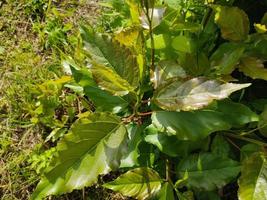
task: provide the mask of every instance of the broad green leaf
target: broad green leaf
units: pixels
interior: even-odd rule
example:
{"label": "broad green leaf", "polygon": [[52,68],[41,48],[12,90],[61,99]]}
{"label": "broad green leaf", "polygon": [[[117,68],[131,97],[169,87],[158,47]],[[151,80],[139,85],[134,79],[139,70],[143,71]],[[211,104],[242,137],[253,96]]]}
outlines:
{"label": "broad green leaf", "polygon": [[170,185],[171,184],[167,182],[165,183],[164,183],[160,191],[159,190],[159,195],[158,193],[157,198],[154,199],[157,200],[175,200],[173,189],[174,188]]}
{"label": "broad green leaf", "polygon": [[225,39],[233,41],[240,41],[246,39],[248,35],[249,31],[249,20],[247,14],[242,10],[236,7],[215,6],[213,7],[216,13],[215,16],[215,21],[220,28],[221,30],[222,37]]}
{"label": "broad green leaf", "polygon": [[267,185],[267,157],[265,153],[254,153],[248,158],[243,161],[241,169],[241,175],[238,181],[239,187],[238,194],[239,200],[267,200],[267,189],[266,191]]}
{"label": "broad green leaf", "polygon": [[177,36],[173,39],[172,44],[172,46],[175,50],[187,53],[191,53],[195,51],[195,45],[194,41],[190,38],[186,36],[184,36],[180,35],[182,36]]}
{"label": "broad green leaf", "polygon": [[96,107],[96,110],[99,111],[106,111],[116,113],[118,113],[124,110],[128,106],[128,102],[123,99],[123,98],[118,96],[114,96],[107,92],[103,90],[96,86],[87,86],[85,87],[84,88],[84,92],[87,97],[93,102]]}
{"label": "broad green leaf", "polygon": [[195,188],[197,189],[211,191],[222,187],[231,181],[236,178],[240,171],[239,163],[235,161],[228,158],[223,158],[219,156],[215,155],[211,153],[201,153],[199,154],[191,155],[181,161],[178,166],[177,169],[178,174],[182,177],[184,173],[188,173],[187,187],[191,188]]}
{"label": "broad green leaf", "polygon": [[198,200],[221,200],[220,196],[219,196],[217,191],[211,192],[213,191],[198,191],[196,194]]}
{"label": "broad green leaf", "polygon": [[225,43],[221,45],[220,45],[218,49],[213,53],[210,59],[211,63],[211,67],[215,69],[216,70],[215,73],[220,75],[221,74],[229,74],[234,71],[235,68],[239,62],[241,57],[243,54],[245,49],[243,45],[234,43]]}
{"label": "broad green leaf", "polygon": [[264,67],[264,61],[255,57],[245,57],[243,58],[242,58],[240,63],[238,67],[239,69],[239,71],[243,72],[245,75],[250,77],[254,79],[260,79],[267,80],[267,69],[265,68]]}
{"label": "broad green leaf", "polygon": [[[168,47],[168,46],[170,42],[170,36],[167,34],[161,34],[157,35],[154,35],[154,49],[163,49],[167,47]],[[151,48],[149,49],[153,48],[151,46],[151,39],[149,39],[146,41],[147,47],[147,48]]]}
{"label": "broad green leaf", "polygon": [[38,185],[32,196],[32,199],[37,200],[49,195],[61,194],[70,192],[75,189],[80,189],[93,184],[97,182],[98,175],[107,173],[113,169],[119,168],[123,150],[125,147],[126,129],[121,123],[119,118],[110,114],[102,113],[90,113],[87,118],[82,118],[76,121],[71,128],[69,133],[64,136],[57,146],[58,155],[53,165],[48,168]]}
{"label": "broad green leaf", "polygon": [[256,152],[258,152],[262,150],[262,147],[259,145],[254,144],[250,143],[248,144],[247,144],[243,146],[242,147],[240,153],[240,161],[242,162]]}
{"label": "broad green leaf", "polygon": [[[146,135],[145,140],[145,141],[154,145],[157,146],[159,150],[168,155],[173,157],[177,156],[181,156],[182,157],[186,156],[191,152],[198,149],[207,149],[207,148],[209,144],[208,139],[206,139],[195,141],[188,141],[180,140],[175,136],[169,136],[163,133],[157,133],[157,130],[149,130],[150,134]],[[154,129],[156,128],[150,127],[150,129]],[[156,133],[151,134],[152,131]]]}
{"label": "broad green leaf", "polygon": [[216,155],[223,157],[228,157],[230,153],[231,150],[230,147],[229,143],[225,140],[223,136],[218,134],[218,135],[215,136],[212,142],[211,147],[211,152],[215,154]]}
{"label": "broad green leaf", "polygon": [[158,87],[160,85],[165,84],[168,79],[178,77],[182,78],[186,78],[186,73],[182,67],[176,62],[171,60],[162,60],[164,61],[160,61],[156,66],[154,78],[154,87]]}
{"label": "broad green leaf", "polygon": [[228,101],[221,101],[216,103],[218,103],[217,108],[211,109],[206,109],[190,112],[177,112],[159,111],[152,113],[152,122],[154,127],[158,129],[159,132],[163,132],[169,135],[176,135],[177,138],[181,140],[198,140],[204,138],[210,134],[217,131],[223,130],[227,130],[233,127],[240,127],[240,126],[250,122],[258,121],[258,116],[254,113],[247,107],[241,104]]}
{"label": "broad green leaf", "polygon": [[267,60],[267,34],[251,34],[250,36],[249,34],[248,46],[246,50],[249,55],[249,56],[254,57],[260,58],[264,60]]}
{"label": "broad green leaf", "polygon": [[214,100],[218,100],[227,98],[230,94],[234,92],[250,86],[250,84],[245,84],[223,83],[216,80],[208,80],[202,77],[198,78],[194,78],[186,81],[184,81],[177,79],[173,79],[164,85],[160,87],[155,91],[154,98],[155,103],[163,109],[171,111],[179,111],[184,110],[182,111],[196,110],[204,107],[210,104]]}
{"label": "broad green leaf", "polygon": [[139,155],[138,146],[142,140],[143,139],[142,134],[143,127],[135,124],[133,123],[130,124],[126,126],[128,131],[128,138],[129,138],[127,142],[127,150],[124,154],[121,160],[121,163],[120,168],[127,167],[133,167],[138,165],[138,159]]}
{"label": "broad green leaf", "polygon": [[99,86],[100,87],[105,90],[115,95],[119,96],[123,96],[129,93],[130,92],[134,92],[134,88],[124,79],[123,79],[113,70],[109,67],[104,67],[106,66],[98,64],[94,63],[91,69],[91,70],[95,80]]}
{"label": "broad green leaf", "polygon": [[204,75],[210,70],[210,63],[206,55],[205,54],[200,52],[201,53],[179,53],[179,63],[188,74],[194,77]]}
{"label": "broad green leaf", "polygon": [[91,27],[90,29],[85,27],[81,27],[81,34],[83,41],[84,45],[84,49],[90,56],[92,61],[100,65],[104,65],[113,68],[116,73],[123,79],[129,83],[129,84],[135,88],[139,85],[139,69],[136,56],[130,49],[119,43],[113,40],[109,37],[105,35],[101,35],[94,32]]}
{"label": "broad green leaf", "polygon": [[153,170],[149,168],[138,168],[131,170],[120,176],[115,180],[111,182],[104,184],[103,186],[114,191],[119,192],[126,196],[133,197],[139,200],[143,200],[153,196],[154,195],[160,190],[161,186],[161,179],[158,174],[158,173]]}

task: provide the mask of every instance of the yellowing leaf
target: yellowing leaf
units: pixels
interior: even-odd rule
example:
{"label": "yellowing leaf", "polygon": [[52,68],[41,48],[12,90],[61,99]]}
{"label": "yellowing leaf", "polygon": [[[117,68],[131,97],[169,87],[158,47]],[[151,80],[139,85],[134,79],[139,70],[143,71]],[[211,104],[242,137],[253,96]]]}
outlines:
{"label": "yellowing leaf", "polygon": [[215,6],[213,6],[214,9],[216,13],[215,16],[215,21],[221,29],[222,37],[225,39],[233,41],[238,41],[246,39],[248,35],[249,31],[249,20],[247,14],[242,10],[236,7]]}
{"label": "yellowing leaf", "polygon": [[208,105],[214,100],[218,100],[227,98],[230,94],[236,91],[250,86],[250,84],[245,84],[223,83],[216,80],[208,80],[202,77],[194,78],[184,82],[178,79],[172,80],[158,88],[155,93],[154,96],[155,103],[162,108],[171,111],[178,111],[182,110],[185,111],[192,110],[196,110]]}
{"label": "yellowing leaf", "polygon": [[136,27],[132,27],[130,28],[124,29],[119,32],[115,34],[114,39],[118,41],[120,43],[128,47],[134,47],[136,45],[139,34],[139,29]]}
{"label": "yellowing leaf", "polygon": [[263,24],[256,24],[255,22],[254,26],[257,32],[260,33],[266,33],[267,31],[267,26]]}
{"label": "yellowing leaf", "polygon": [[243,72],[245,75],[250,77],[254,79],[260,79],[267,80],[267,69],[265,68],[262,60],[255,57],[243,57],[241,61],[238,67],[239,67],[239,71]]}

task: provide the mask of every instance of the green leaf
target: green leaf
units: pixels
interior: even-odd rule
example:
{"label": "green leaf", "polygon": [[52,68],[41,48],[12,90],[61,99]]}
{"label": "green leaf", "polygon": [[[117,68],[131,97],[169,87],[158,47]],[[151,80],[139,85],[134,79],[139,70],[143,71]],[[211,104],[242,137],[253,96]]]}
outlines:
{"label": "green leaf", "polygon": [[[170,42],[170,36],[167,34],[161,34],[157,35],[154,35],[154,49],[163,49],[167,47],[168,47],[168,46]],[[151,39],[149,39],[146,41],[147,47],[148,48],[152,49],[151,48]]]}
{"label": "green leaf", "polygon": [[158,173],[153,170],[149,168],[137,168],[132,170],[131,170],[120,176],[115,180],[111,182],[104,184],[103,186],[114,191],[122,193],[123,195],[135,198],[139,200],[143,200],[154,195],[160,190],[161,186],[161,179],[158,174]]}
{"label": "green leaf", "polygon": [[239,163],[228,158],[223,158],[210,153],[202,153],[193,155],[192,155],[182,160],[177,167],[177,171],[181,177],[186,173],[188,173],[187,187],[191,188],[195,188],[197,189],[211,191],[222,187],[234,179],[239,174],[240,170]]}
{"label": "green leaf", "polygon": [[239,200],[267,200],[267,189],[266,191],[267,185],[267,159],[266,154],[262,153],[254,153],[248,158],[243,161],[241,169],[241,175],[238,182],[239,184],[239,189],[238,194]]}
{"label": "green leaf", "polygon": [[135,124],[134,123],[130,123],[132,124],[127,125],[128,134],[128,138],[129,138],[127,142],[127,150],[124,154],[121,160],[121,163],[120,168],[127,167],[133,167],[138,165],[138,159],[139,155],[138,146],[142,140],[143,139],[142,135],[143,127]]}
{"label": "green leaf", "polygon": [[179,63],[188,74],[193,76],[194,77],[204,75],[209,72],[210,68],[210,63],[206,55],[202,52],[198,53],[179,53]]}
{"label": "green leaf", "polygon": [[251,143],[247,144],[243,146],[242,147],[240,153],[240,161],[242,161],[246,159],[256,152],[258,152],[262,150],[262,147],[259,145]]}
{"label": "green leaf", "polygon": [[32,196],[33,200],[41,199],[46,196],[67,193],[75,189],[80,189],[93,184],[97,182],[98,175],[107,173],[113,169],[116,169],[120,164],[121,155],[125,147],[126,129],[121,123],[119,118],[110,114],[102,113],[91,113],[88,117],[77,120],[71,128],[69,133],[64,136],[57,146],[58,155],[53,165],[48,168],[38,185]]}
{"label": "green leaf", "polygon": [[241,57],[243,54],[245,49],[243,45],[242,44],[230,43],[225,43],[221,45],[220,45],[218,49],[213,53],[210,59],[211,63],[211,67],[215,69],[216,71],[215,73],[220,75],[221,74],[229,74],[234,71],[235,68],[239,62]]}
{"label": "green leaf", "polygon": [[172,28],[172,31],[185,31],[194,32],[192,33],[197,32],[201,30],[201,25],[196,23],[184,22],[185,23],[178,22],[180,23],[176,23]]}
{"label": "green leaf", "polygon": [[227,130],[233,127],[238,127],[247,123],[259,120],[257,115],[254,113],[247,107],[241,104],[228,101],[219,101],[216,109],[205,109],[192,112],[177,112],[159,111],[152,113],[152,122],[154,127],[158,129],[159,132],[165,132],[169,135],[176,135],[177,138],[181,140],[198,140],[204,138],[210,134],[217,131],[223,130]]}
{"label": "green leaf", "polygon": [[84,88],[84,92],[87,97],[93,102],[96,107],[96,110],[99,111],[105,111],[109,112],[118,113],[124,110],[128,106],[128,102],[123,99],[123,98],[118,96],[114,96],[107,92],[103,90],[96,86],[87,86],[85,87]]}
{"label": "green leaf", "polygon": [[230,94],[236,91],[250,86],[250,84],[245,84],[223,83],[216,80],[208,80],[202,77],[198,78],[194,78],[186,81],[182,81],[178,79],[173,79],[164,85],[160,87],[155,91],[154,98],[155,103],[163,109],[171,111],[178,111],[182,110],[185,111],[192,110],[196,110],[204,107],[211,103],[214,100],[218,100],[227,98]]}
{"label": "green leaf", "polygon": [[[169,136],[163,133],[157,133],[157,131],[154,127],[150,127],[150,130],[150,134],[146,135],[145,140],[145,141],[154,145],[158,147],[159,150],[168,155],[173,157],[178,156],[182,156],[182,157],[186,156],[191,152],[198,149],[205,149],[207,148],[209,144],[208,139],[201,140],[195,141],[190,141],[178,140],[176,136]],[[153,135],[151,132],[154,132]],[[151,129],[155,129],[153,130],[151,130]]]}
{"label": "green leaf", "polygon": [[265,68],[264,67],[264,61],[255,57],[245,57],[243,58],[242,58],[240,63],[238,67],[239,69],[239,71],[243,72],[245,75],[250,77],[254,79],[260,79],[267,80],[267,69]]}
{"label": "green leaf", "polygon": [[218,135],[215,136],[212,142],[211,147],[211,152],[215,154],[216,155],[223,157],[228,157],[230,153],[231,150],[230,147],[229,143],[225,140],[223,136],[218,134]]}
{"label": "green leaf", "polygon": [[172,44],[172,46],[175,50],[187,53],[191,53],[195,51],[195,44],[192,40],[192,39],[186,36],[184,36],[180,35],[182,36],[177,36],[173,39]]}
{"label": "green leaf", "polygon": [[186,78],[186,73],[182,67],[176,62],[171,60],[162,60],[164,61],[160,61],[156,67],[155,72],[154,83],[155,87],[159,87],[157,86],[164,84],[168,79],[178,77],[182,78]]}
{"label": "green leaf", "polygon": [[94,63],[91,70],[93,74],[95,80],[99,86],[100,87],[105,90],[115,95],[122,96],[123,96],[129,93],[130,92],[134,92],[134,88],[124,79],[121,78],[115,71],[108,67],[103,66],[105,65],[101,65]]}
{"label": "green leaf", "polygon": [[83,26],[81,28],[81,34],[83,41],[85,51],[89,53],[92,61],[100,65],[108,66],[114,69],[114,70],[120,77],[128,82],[128,84],[135,88],[139,85],[139,69],[137,61],[137,58],[130,49],[121,44],[116,41],[112,41],[111,38],[105,35],[101,35],[94,32],[91,28],[87,28]]}
{"label": "green leaf", "polygon": [[259,131],[263,136],[267,137],[267,105],[265,105],[264,109],[260,116],[260,119],[258,125]]}
{"label": "green leaf", "polygon": [[159,200],[175,200],[174,194],[173,192],[173,188],[170,184],[170,183],[167,182],[165,183],[164,184],[159,192],[159,194],[158,194],[156,199]]}
{"label": "green leaf", "polygon": [[221,30],[222,37],[227,40],[236,41],[238,41],[246,39],[248,35],[249,31],[249,20],[247,14],[242,10],[236,7],[215,6],[213,7],[216,13],[215,16],[215,21],[220,28]]}
{"label": "green leaf", "polygon": [[217,191],[200,191],[196,194],[198,198],[198,200],[221,200],[220,196],[219,196]]}

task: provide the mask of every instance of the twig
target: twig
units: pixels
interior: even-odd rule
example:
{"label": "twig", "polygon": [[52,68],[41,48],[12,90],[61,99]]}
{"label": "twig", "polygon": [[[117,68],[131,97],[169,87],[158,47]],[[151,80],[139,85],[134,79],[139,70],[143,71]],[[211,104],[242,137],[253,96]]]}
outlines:
{"label": "twig", "polygon": [[149,112],[139,113],[137,114],[140,116],[147,116],[152,114],[154,112],[150,111]]}
{"label": "twig", "polygon": [[241,151],[240,147],[233,142],[230,138],[226,138],[230,143],[240,151]]}
{"label": "twig", "polygon": [[230,133],[225,133],[225,135],[231,137],[242,140],[252,143],[262,146],[263,146],[267,147],[267,143],[262,142],[254,139],[248,138],[238,135],[237,135]]}

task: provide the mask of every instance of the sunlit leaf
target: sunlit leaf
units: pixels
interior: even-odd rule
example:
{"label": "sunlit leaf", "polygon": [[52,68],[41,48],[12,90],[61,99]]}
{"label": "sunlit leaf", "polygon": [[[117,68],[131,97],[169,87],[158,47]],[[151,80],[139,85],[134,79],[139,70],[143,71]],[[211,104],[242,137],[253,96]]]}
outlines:
{"label": "sunlit leaf", "polygon": [[257,32],[260,33],[266,33],[267,31],[267,26],[265,24],[261,24],[257,23],[257,25],[255,22],[254,26]]}
{"label": "sunlit leaf", "polygon": [[250,77],[254,79],[260,79],[267,80],[267,70],[264,66],[263,60],[259,59],[255,57],[245,57],[243,58],[242,58],[240,63],[238,67],[239,69],[239,71],[243,72],[245,75]]}
{"label": "sunlit leaf", "polygon": [[119,192],[126,196],[133,197],[139,200],[143,200],[154,195],[160,190],[161,186],[161,179],[158,174],[158,173],[153,170],[149,168],[138,168],[131,170],[120,176],[115,180],[111,182],[104,184],[104,188],[105,187],[114,191]]}
{"label": "sunlit leaf", "polygon": [[248,35],[249,31],[249,20],[247,14],[242,10],[236,7],[235,7],[214,6],[215,12],[216,12],[215,17],[215,22],[217,23],[221,30],[222,37],[225,39],[233,41],[238,41],[246,39]]}
{"label": "sunlit leaf", "polygon": [[210,153],[201,153],[199,154],[192,155],[182,160],[177,167],[177,171],[181,177],[186,173],[188,173],[187,187],[192,188],[196,188],[201,190],[211,191],[222,187],[231,181],[236,178],[240,171],[240,166],[238,162],[225,157],[225,158],[220,157]]}
{"label": "sunlit leaf", "polygon": [[135,27],[129,27],[131,28],[124,29],[119,32],[118,32],[114,35],[114,39],[118,41],[120,43],[128,47],[136,47],[137,42],[140,32],[139,28]]}
{"label": "sunlit leaf", "polygon": [[154,86],[155,88],[165,83],[168,79],[178,77],[182,78],[186,78],[186,73],[182,67],[176,62],[171,60],[163,60],[158,63],[158,65],[156,65],[154,79],[151,81],[154,81]]}
{"label": "sunlit leaf", "polygon": [[134,91],[134,89],[126,80],[121,78],[112,68],[103,66],[103,65],[98,64],[94,63],[91,69],[93,75],[95,80],[100,87],[105,90],[115,95],[122,96]]}
{"label": "sunlit leaf", "polygon": [[109,36],[105,35],[98,34],[93,31],[92,28],[81,27],[81,35],[83,39],[84,46],[84,50],[89,54],[94,64],[103,65],[111,68],[123,79],[129,83],[132,87],[136,88],[139,84],[139,77],[140,77],[138,64],[137,61],[137,56],[128,48],[118,42],[112,40]]}
{"label": "sunlit leaf", "polygon": [[173,39],[172,44],[172,46],[175,50],[187,53],[191,53],[195,51],[195,44],[192,39],[186,36],[184,36],[180,35],[182,36],[177,36]]}
{"label": "sunlit leaf", "polygon": [[172,80],[164,85],[163,85],[157,89],[154,95],[154,100],[157,105],[166,110],[173,111],[178,111],[182,110],[185,111],[192,110],[196,110],[204,107],[211,103],[214,100],[218,100],[227,98],[230,94],[234,92],[250,86],[250,84],[245,84],[223,83],[216,80],[208,80],[202,77],[198,78],[194,78],[186,81],[184,81],[177,79]]}
{"label": "sunlit leaf", "polygon": [[[161,34],[157,35],[154,35],[154,49],[163,49],[167,47],[168,47],[168,45],[170,42],[170,36],[167,34]],[[147,43],[147,48],[152,48],[151,45],[151,39],[148,39],[146,43]]]}
{"label": "sunlit leaf", "polygon": [[173,189],[173,188],[170,183],[167,182],[165,183],[164,184],[159,192],[159,194],[157,196],[157,200],[175,200]]}
{"label": "sunlit leaf", "polygon": [[[153,28],[157,27],[161,22],[164,14],[165,12],[165,8],[150,8],[148,11],[148,15],[151,21],[152,25],[151,24],[152,28]],[[148,29],[150,28],[149,21],[145,13],[142,13],[142,14],[140,18],[142,25],[142,26],[144,29]],[[153,12],[153,16],[152,14]],[[151,17],[152,15],[152,19]]]}
{"label": "sunlit leaf", "polygon": [[239,186],[238,195],[239,200],[267,200],[267,189],[266,191],[267,185],[267,157],[265,153],[254,153],[248,158],[243,161],[241,171],[241,175],[238,182]]}
{"label": "sunlit leaf", "polygon": [[71,128],[70,132],[64,136],[57,146],[58,155],[53,165],[48,168],[38,185],[32,196],[33,200],[41,199],[46,196],[67,193],[75,189],[79,189],[94,184],[97,180],[98,175],[108,173],[112,169],[116,169],[120,164],[120,159],[122,155],[122,151],[125,147],[126,129],[121,123],[119,118],[110,114],[100,113],[91,113],[87,117],[77,120]]}
{"label": "sunlit leaf", "polygon": [[223,130],[227,130],[233,127],[240,127],[240,126],[250,122],[259,121],[258,116],[254,113],[247,107],[241,104],[235,103],[228,101],[221,101],[217,103],[217,108],[213,108],[200,110],[189,112],[179,112],[157,111],[152,114],[152,121],[153,125],[157,128],[159,132],[165,133],[169,135],[175,135],[178,139],[183,140],[197,140],[202,139],[206,137],[210,134],[217,131]]}

